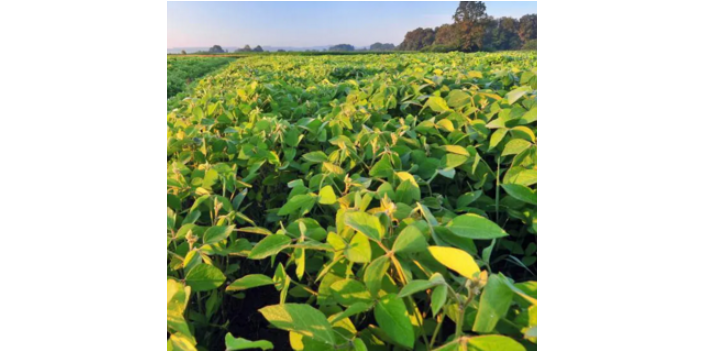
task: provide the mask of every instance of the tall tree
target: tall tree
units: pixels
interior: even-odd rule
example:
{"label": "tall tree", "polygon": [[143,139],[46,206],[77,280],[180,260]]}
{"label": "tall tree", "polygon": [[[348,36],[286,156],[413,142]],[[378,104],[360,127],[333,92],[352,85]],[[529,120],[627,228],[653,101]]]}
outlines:
{"label": "tall tree", "polygon": [[485,4],[481,1],[461,1],[453,17],[455,22],[472,21],[478,21],[486,16],[486,8]]}
{"label": "tall tree", "polygon": [[420,50],[425,47],[433,44],[435,40],[435,31],[430,28],[418,28],[414,30],[407,33],[405,37],[403,42],[399,46],[399,50],[410,51],[416,51]]}
{"label": "tall tree", "polygon": [[455,48],[460,48],[460,39],[459,26],[456,24],[445,24],[441,26],[436,28],[435,33],[435,45],[443,45]]}
{"label": "tall tree", "polygon": [[253,50],[253,52],[263,52],[263,48],[259,45],[257,45]]}
{"label": "tall tree", "polygon": [[453,17],[458,29],[460,40],[460,49],[464,51],[477,51],[482,49],[486,32],[486,27],[490,24],[491,20],[486,16],[486,7],[484,3],[480,1],[461,1]]}
{"label": "tall tree", "polygon": [[524,43],[531,40],[537,39],[537,14],[532,14],[530,15],[525,15],[521,17],[519,26],[518,30],[518,34],[523,42]]}
{"label": "tall tree", "polygon": [[489,43],[492,49],[499,50],[507,50],[518,49],[522,46],[522,42],[518,34],[519,21],[510,17],[501,17],[492,24],[487,32],[490,32],[490,38],[485,37],[485,43]]}

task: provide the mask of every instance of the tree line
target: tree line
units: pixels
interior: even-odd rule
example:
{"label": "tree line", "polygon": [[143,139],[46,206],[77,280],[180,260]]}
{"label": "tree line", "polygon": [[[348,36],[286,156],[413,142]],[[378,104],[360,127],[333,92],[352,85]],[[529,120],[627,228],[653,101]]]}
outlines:
{"label": "tree line", "polygon": [[[384,52],[396,50],[405,51],[419,51],[442,52],[460,51],[467,52],[523,49],[528,50],[537,50],[537,14],[524,15],[519,19],[508,17],[495,18],[486,14],[486,5],[481,1],[461,1],[452,17],[453,23],[443,25],[434,29],[430,28],[420,28],[407,32],[403,42],[397,46],[391,43],[374,43],[367,49],[356,49],[353,45],[347,44],[334,45],[323,51],[336,52],[373,51]],[[265,52],[260,45],[256,46],[253,50],[248,44],[236,52]],[[228,52],[218,45],[209,49],[207,53],[215,54]],[[306,50],[306,52],[317,52],[317,50]],[[278,52],[285,51],[279,48]]]}
{"label": "tree line", "polygon": [[481,1],[461,1],[452,18],[454,23],[443,25],[434,29],[430,28],[418,28],[407,33],[403,41],[396,49],[406,51],[433,51],[438,52],[461,51],[467,52],[524,49],[537,49],[537,14],[524,15],[519,19],[508,17],[495,18],[486,14],[486,5]]}

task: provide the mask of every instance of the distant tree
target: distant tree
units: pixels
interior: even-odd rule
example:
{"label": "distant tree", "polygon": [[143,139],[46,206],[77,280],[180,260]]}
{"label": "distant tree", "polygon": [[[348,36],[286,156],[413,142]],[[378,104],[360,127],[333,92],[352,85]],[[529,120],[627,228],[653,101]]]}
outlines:
{"label": "distant tree", "polygon": [[435,29],[435,38],[434,45],[441,45],[449,47],[453,47],[457,49],[460,47],[460,39],[459,26],[455,24],[445,24]]}
{"label": "distant tree", "polygon": [[238,51],[243,52],[252,52],[252,51],[251,47],[247,44],[244,48],[238,50]]}
{"label": "distant tree", "polygon": [[283,49],[278,49],[277,52],[287,52]]}
{"label": "distant tree", "polygon": [[485,17],[486,17],[486,8],[485,4],[481,1],[461,1],[453,16],[454,22],[473,21],[477,21]]}
{"label": "distant tree", "polygon": [[534,39],[530,40],[523,45],[522,50],[537,50],[537,39]]}
{"label": "distant tree", "polygon": [[186,55],[188,53],[184,50],[182,50],[181,53],[182,55]]}
{"label": "distant tree", "polygon": [[435,31],[430,28],[418,28],[414,30],[407,33],[405,37],[403,42],[399,46],[399,50],[408,51],[418,51],[425,47],[432,45],[435,39]]}
{"label": "distant tree", "polygon": [[493,50],[515,50],[520,49],[523,43],[518,34],[519,22],[517,19],[509,17],[502,17],[498,19],[491,18],[491,23],[487,25],[483,43],[484,45],[482,50],[492,51]]}
{"label": "distant tree", "polygon": [[263,50],[261,46],[258,45],[251,51],[256,52],[263,52]]}
{"label": "distant tree", "polygon": [[222,47],[218,45],[214,45],[214,46],[210,48],[208,52],[211,53],[222,53],[226,52],[222,49]]}
{"label": "distant tree", "polygon": [[[520,49],[526,42],[537,39],[537,14],[523,16],[520,20],[510,17],[494,18],[486,14],[486,5],[480,1],[460,1],[458,6],[453,16],[454,23],[443,25],[434,29],[420,28],[407,32],[403,42],[398,46],[397,50],[411,51],[447,52],[459,50],[464,52],[503,50],[511,50]],[[378,50],[380,43],[373,43],[369,50]]]}
{"label": "distant tree", "polygon": [[492,19],[487,17],[486,12],[486,7],[484,3],[480,1],[461,1],[453,17],[459,36],[459,48],[464,51],[477,51],[482,49],[486,32],[486,28],[491,24]]}
{"label": "distant tree", "polygon": [[355,49],[355,47],[349,44],[339,44],[329,48],[329,51],[354,51]]}
{"label": "distant tree", "polygon": [[518,29],[518,34],[521,40],[525,43],[529,41],[537,38],[537,14],[533,14],[529,15],[525,15],[521,17]]}
{"label": "distant tree", "polygon": [[379,42],[372,44],[369,48],[370,51],[391,51],[395,49],[395,45],[390,43],[383,44]]}

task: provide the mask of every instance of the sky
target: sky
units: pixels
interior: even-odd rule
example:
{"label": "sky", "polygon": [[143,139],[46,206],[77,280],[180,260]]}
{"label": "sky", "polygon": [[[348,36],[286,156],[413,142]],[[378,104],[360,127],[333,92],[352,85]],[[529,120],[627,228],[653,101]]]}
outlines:
{"label": "sky", "polygon": [[[225,47],[241,47],[247,44],[251,46],[306,47],[342,44],[351,44],[357,47],[368,46],[376,42],[400,44],[407,32],[419,27],[435,27],[450,22],[459,1],[347,2],[199,2],[178,2],[168,1],[167,6],[167,48],[198,47],[209,47],[216,44]],[[486,1],[487,14],[496,17],[509,16],[518,18],[523,15],[537,13],[537,1]]]}

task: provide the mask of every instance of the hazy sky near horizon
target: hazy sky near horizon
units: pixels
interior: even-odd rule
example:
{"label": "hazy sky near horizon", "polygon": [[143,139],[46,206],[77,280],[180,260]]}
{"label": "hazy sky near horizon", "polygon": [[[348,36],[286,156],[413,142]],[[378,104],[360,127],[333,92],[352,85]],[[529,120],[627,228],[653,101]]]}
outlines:
{"label": "hazy sky near horizon", "polygon": [[[377,42],[400,44],[407,32],[419,27],[435,27],[452,21],[451,17],[458,5],[459,1],[442,1],[364,2],[360,1],[340,2],[194,2],[178,2],[168,1],[167,6],[167,48],[184,47],[207,47],[215,45],[241,47],[245,45],[308,47],[339,44],[343,43],[361,47]],[[496,17],[509,16],[518,18],[523,15],[537,13],[537,1],[486,1],[487,14]]]}

